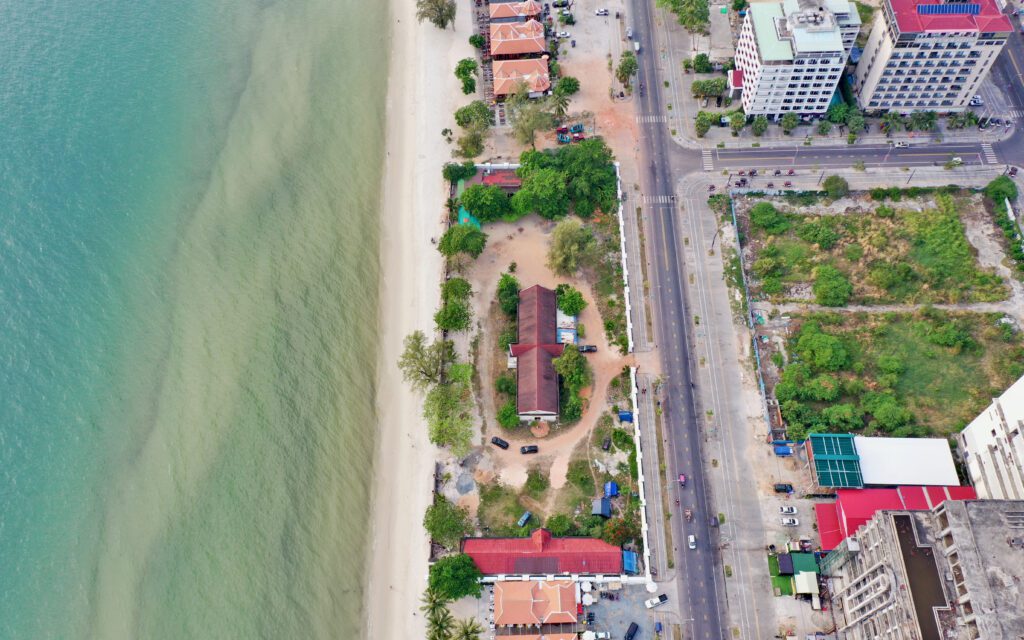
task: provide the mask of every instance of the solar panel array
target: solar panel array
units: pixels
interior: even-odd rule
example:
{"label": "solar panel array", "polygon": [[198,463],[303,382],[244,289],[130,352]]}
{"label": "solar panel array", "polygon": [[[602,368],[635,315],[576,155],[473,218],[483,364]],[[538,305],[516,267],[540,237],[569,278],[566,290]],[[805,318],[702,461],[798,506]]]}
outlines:
{"label": "solar panel array", "polygon": [[981,8],[980,4],[960,2],[956,3],[932,4],[921,4],[917,5],[917,10],[920,15],[979,15]]}

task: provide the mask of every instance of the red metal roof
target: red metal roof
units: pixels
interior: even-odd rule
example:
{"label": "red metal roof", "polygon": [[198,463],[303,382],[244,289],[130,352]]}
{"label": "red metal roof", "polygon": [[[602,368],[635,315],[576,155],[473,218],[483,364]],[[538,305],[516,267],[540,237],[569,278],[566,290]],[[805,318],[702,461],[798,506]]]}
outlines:
{"label": "red metal roof", "polygon": [[823,550],[828,551],[833,549],[881,510],[929,510],[948,499],[957,500],[976,499],[976,493],[973,487],[954,486],[942,487],[901,486],[894,489],[838,489],[835,503],[821,503],[814,505]]}
{"label": "red metal roof", "polygon": [[557,374],[554,368],[552,354],[540,347],[534,346],[517,357],[517,410],[519,414],[539,412],[549,414],[557,414],[559,409],[559,391]]}
{"label": "red metal roof", "polygon": [[921,14],[918,9],[918,5],[929,5],[952,4],[939,0],[888,0],[897,23],[900,33],[908,33],[954,31],[981,32],[1010,32],[1014,30],[1007,16],[1004,15],[993,0],[970,0],[970,4],[980,5],[977,16],[968,13],[942,14]]}
{"label": "red metal roof", "polygon": [[493,170],[486,173],[482,176],[482,183],[489,186],[510,187],[517,187],[521,186],[522,180],[514,170]]}
{"label": "red metal roof", "polygon": [[561,355],[565,345],[557,343],[556,296],[554,291],[538,285],[520,291],[518,310],[518,343],[510,346],[511,354],[517,358],[517,413],[539,412],[557,415],[559,406],[558,378],[552,363],[553,358]]}
{"label": "red metal roof", "polygon": [[490,575],[504,574],[573,573],[602,574],[622,574],[622,552],[620,548],[594,538],[554,538],[546,529],[537,529],[527,538],[465,538],[462,543],[462,551],[470,556],[483,574]]}

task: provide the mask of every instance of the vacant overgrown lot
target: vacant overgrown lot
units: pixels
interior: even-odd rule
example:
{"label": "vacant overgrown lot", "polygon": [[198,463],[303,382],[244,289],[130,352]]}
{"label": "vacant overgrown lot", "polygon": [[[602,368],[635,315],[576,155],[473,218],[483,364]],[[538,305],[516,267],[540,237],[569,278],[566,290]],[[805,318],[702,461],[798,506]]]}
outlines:
{"label": "vacant overgrown lot", "polygon": [[999,314],[953,313],[926,308],[914,314],[820,313],[794,317],[794,330],[786,344],[785,354],[776,351],[771,360],[783,370],[774,390],[791,438],[801,439],[808,431],[859,432],[898,435],[948,435],[958,430],[1024,372],[1024,341],[1019,331]]}
{"label": "vacant overgrown lot", "polygon": [[987,302],[1006,299],[1009,291],[999,275],[978,265],[975,250],[965,236],[962,216],[984,209],[982,195],[951,187],[932,191],[916,190],[910,197],[896,190],[856,196],[829,203],[816,194],[798,194],[781,198],[743,197],[736,199],[736,210],[743,238],[745,267],[753,297],[780,301],[813,301],[826,306]]}

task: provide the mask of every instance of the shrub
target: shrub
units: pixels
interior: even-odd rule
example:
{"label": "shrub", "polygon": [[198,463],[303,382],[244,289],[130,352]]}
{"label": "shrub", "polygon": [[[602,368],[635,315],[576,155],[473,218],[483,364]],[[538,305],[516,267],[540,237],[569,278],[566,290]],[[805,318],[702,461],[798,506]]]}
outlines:
{"label": "shrub", "polygon": [[615,428],[612,432],[612,439],[613,443],[617,449],[625,451],[632,451],[635,446],[633,435],[627,430],[620,428]]}
{"label": "shrub", "polygon": [[442,236],[438,244],[439,251],[448,258],[460,253],[464,253],[475,259],[482,253],[486,244],[486,234],[472,225],[457,224],[450,227]]}
{"label": "shrub", "polygon": [[580,489],[582,493],[588,496],[593,496],[596,492],[596,488],[589,464],[587,460],[575,460],[570,463],[567,472],[567,480],[573,485]]}
{"label": "shrub", "polygon": [[693,66],[696,73],[710,73],[714,71],[714,68],[707,53],[698,53],[693,60]]}
{"label": "shrub", "polygon": [[500,187],[476,184],[467,187],[459,198],[459,203],[471,213],[482,221],[493,221],[501,219],[511,212],[511,205],[508,197]]}
{"label": "shrub", "polygon": [[498,392],[510,396],[514,396],[517,391],[517,383],[515,377],[508,373],[502,373],[496,380],[495,387]]}
{"label": "shrub", "polygon": [[484,37],[480,34],[474,34],[469,37],[469,42],[471,46],[478,49],[482,49],[486,43]]}
{"label": "shrub", "polygon": [[449,601],[457,600],[470,595],[479,598],[482,590],[479,580],[482,576],[471,557],[465,554],[458,554],[441,558],[429,568],[429,587]]}
{"label": "shrub", "polygon": [[526,492],[532,497],[537,499],[549,488],[550,484],[548,477],[537,467],[533,467],[528,470],[527,479],[525,485]]}
{"label": "shrub", "polygon": [[583,409],[583,402],[577,392],[570,392],[564,398],[562,405],[560,418],[563,423],[573,423],[577,421],[582,417]]}
{"label": "shrub", "polygon": [[457,277],[453,277],[443,283],[441,289],[441,298],[444,303],[453,302],[464,302],[468,300],[472,293],[471,284],[463,278]]}
{"label": "shrub", "polygon": [[798,237],[807,242],[816,244],[823,250],[829,250],[835,245],[840,236],[839,232],[836,228],[836,222],[834,218],[830,217],[823,217],[816,220],[805,222],[798,227],[796,233]]}
{"label": "shrub", "polygon": [[462,179],[467,179],[476,174],[476,168],[474,162],[468,161],[463,163],[446,163],[443,168],[443,176],[446,181],[455,183]]}
{"label": "shrub", "polygon": [[776,235],[784,233],[789,227],[789,222],[785,215],[781,213],[771,204],[767,202],[760,202],[751,209],[750,216],[751,225],[763,229],[770,235]]}
{"label": "shrub", "polygon": [[500,278],[497,287],[497,296],[500,307],[505,314],[512,317],[516,316],[518,307],[520,284],[515,277],[508,273],[503,273]]}
{"label": "shrub", "polygon": [[470,328],[472,315],[468,306],[463,302],[454,301],[445,303],[441,307],[435,314],[434,318],[437,328],[441,330],[454,331],[463,331]]}
{"label": "shrub", "polygon": [[849,192],[849,186],[847,181],[840,176],[832,175],[825,178],[822,185],[828,197],[834,200],[846,196]]}
{"label": "shrub", "polygon": [[585,227],[581,221],[570,218],[558,223],[553,232],[551,243],[548,254],[548,263],[554,272],[560,275],[572,275],[582,267],[593,264],[598,256],[598,249],[597,242],[591,230]]}
{"label": "shrub", "polygon": [[819,370],[832,371],[841,371],[850,365],[850,355],[843,341],[838,337],[822,332],[814,323],[808,323],[801,332],[796,345],[796,350],[803,362]]}
{"label": "shrub", "polygon": [[433,504],[427,508],[424,516],[423,524],[431,539],[448,549],[453,549],[458,546],[462,538],[471,534],[473,529],[467,509],[457,506],[441,494],[435,494]]}
{"label": "shrub", "polygon": [[582,293],[574,287],[565,284],[561,284],[556,287],[556,296],[558,308],[566,314],[570,316],[578,316],[585,308],[588,305]]}
{"label": "shrub", "polygon": [[547,519],[545,526],[555,537],[562,537],[571,535],[576,532],[575,525],[570,516],[563,514],[556,514]]}
{"label": "shrub", "polygon": [[520,424],[520,420],[517,413],[516,403],[515,399],[510,399],[498,409],[496,418],[501,427],[508,429],[516,429]]}
{"label": "shrub", "polygon": [[817,303],[826,306],[832,306],[836,307],[845,306],[852,294],[853,286],[843,273],[833,266],[829,265],[823,265],[816,268],[815,279],[812,288]]}

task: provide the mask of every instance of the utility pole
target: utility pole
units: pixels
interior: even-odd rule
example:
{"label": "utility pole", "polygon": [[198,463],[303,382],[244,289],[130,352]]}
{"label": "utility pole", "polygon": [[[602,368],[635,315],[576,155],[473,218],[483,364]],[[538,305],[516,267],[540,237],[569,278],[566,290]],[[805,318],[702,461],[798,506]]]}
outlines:
{"label": "utility pole", "polygon": [[910,182],[913,177],[914,173],[916,173],[916,169],[914,169],[913,171],[912,169],[910,176],[908,177],[907,184],[910,184]]}

